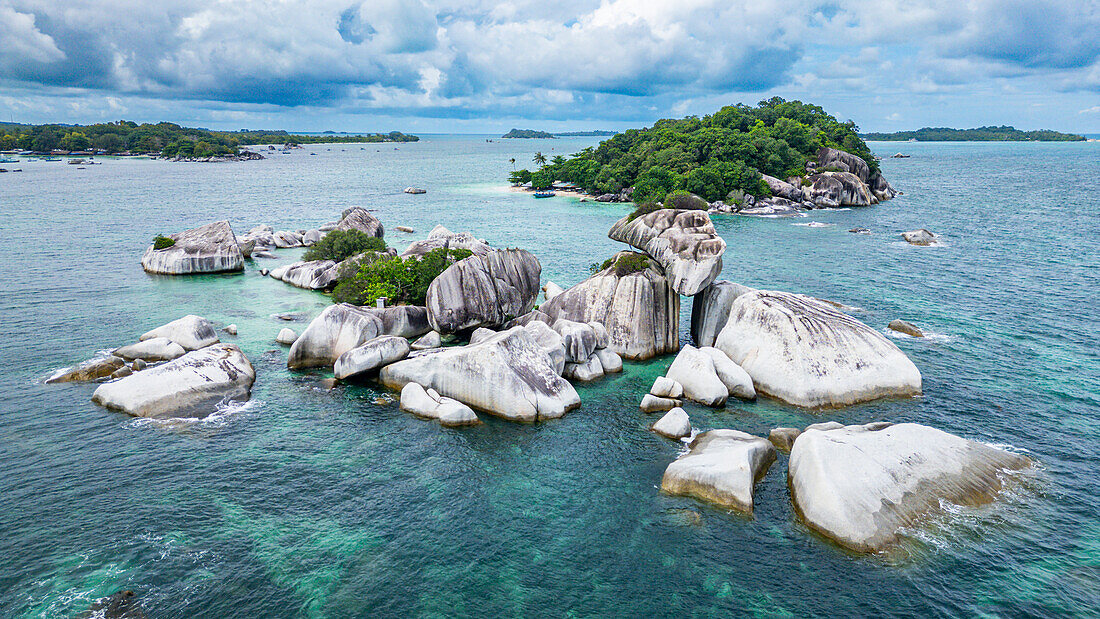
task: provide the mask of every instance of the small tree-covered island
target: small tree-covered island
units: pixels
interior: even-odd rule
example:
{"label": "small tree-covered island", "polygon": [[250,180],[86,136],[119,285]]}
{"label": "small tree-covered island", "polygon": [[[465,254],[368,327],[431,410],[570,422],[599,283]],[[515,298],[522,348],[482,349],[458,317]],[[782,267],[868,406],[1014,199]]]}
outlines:
{"label": "small tree-covered island", "polygon": [[870,141],[916,141],[920,142],[939,141],[1086,141],[1084,136],[1048,130],[1023,131],[1010,126],[988,126],[970,129],[936,128],[927,127],[914,131],[903,131],[887,133],[863,133],[863,138]]}
{"label": "small tree-covered island", "polygon": [[866,206],[896,195],[881,174],[877,162],[852,121],[841,122],[818,106],[775,97],[753,107],[740,104],[724,107],[710,116],[660,120],[646,129],[628,130],[569,157],[559,155],[548,161],[536,154],[537,170],[515,170],[509,177],[514,186],[528,185],[533,190],[550,189],[556,181],[577,187],[605,202],[634,201],[643,211],[673,200],[678,207],[751,214],[769,214],[821,207]]}
{"label": "small tree-covered island", "polygon": [[555,135],[551,133],[543,131],[528,129],[520,129],[514,128],[502,136],[502,138],[509,139],[555,139]]}

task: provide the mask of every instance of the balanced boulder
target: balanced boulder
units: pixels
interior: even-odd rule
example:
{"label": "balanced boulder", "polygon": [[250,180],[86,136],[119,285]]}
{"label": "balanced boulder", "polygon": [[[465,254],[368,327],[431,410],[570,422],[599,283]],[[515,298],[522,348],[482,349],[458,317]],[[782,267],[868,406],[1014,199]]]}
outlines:
{"label": "balanced boulder", "polygon": [[688,452],[674,461],[667,467],[662,480],[662,490],[670,494],[688,496],[734,510],[749,514],[753,512],[753,496],[755,483],[763,477],[776,457],[776,450],[768,440],[735,430],[720,429],[701,433],[690,442]]}
{"label": "balanced boulder", "polygon": [[717,338],[716,346],[751,376],[756,390],[796,405],[808,407],[842,406],[889,396],[908,396],[921,394],[921,374],[899,348],[882,334],[861,322],[818,300],[801,295],[774,291],[754,291],[739,296],[733,303],[727,323]]}
{"label": "balanced boulder", "polygon": [[140,359],[149,362],[165,361],[175,359],[184,355],[186,351],[182,346],[165,337],[156,337],[151,339],[146,339],[134,344],[127,345],[114,350],[112,354],[127,360]]}
{"label": "balanced boulder", "polygon": [[902,528],[918,524],[922,517],[941,510],[944,502],[971,507],[991,502],[1002,488],[1003,471],[1023,469],[1031,464],[1028,458],[919,424],[903,423],[816,429],[809,428],[794,440],[789,463],[788,482],[794,508],[808,526],[849,549],[861,552],[874,552],[891,546],[899,540]]}
{"label": "balanced boulder", "polygon": [[186,354],[173,361],[135,373],[127,377],[101,385],[93,394],[92,401],[102,406],[136,416],[159,418],[188,417],[204,417],[216,411],[217,405],[233,401],[248,401],[255,376],[253,366],[237,346],[230,344],[216,344]]}
{"label": "balanced boulder", "polygon": [[228,221],[221,221],[167,236],[175,242],[170,246],[157,250],[151,244],[142,257],[141,263],[144,270],[151,273],[176,275],[241,271],[244,267],[244,259],[237,240]]}
{"label": "balanced boulder", "polygon": [[342,380],[357,375],[372,371],[405,358],[410,353],[410,346],[407,339],[398,336],[386,335],[369,340],[361,345],[342,354],[336,361],[334,365],[334,377]]}
{"label": "balanced boulder", "polygon": [[140,340],[146,340],[163,337],[167,338],[178,344],[188,351],[196,350],[210,345],[219,342],[214,325],[204,318],[194,315],[188,315],[149,331],[140,336]]}
{"label": "balanced boulder", "polygon": [[525,250],[512,249],[471,256],[452,264],[430,283],[426,296],[428,319],[434,329],[442,333],[454,333],[480,327],[500,327],[506,322],[531,311],[539,291],[541,265],[535,256]]}
{"label": "balanced boulder", "polygon": [[726,245],[716,232],[706,211],[692,210],[661,209],[632,219],[625,217],[614,224],[608,235],[611,239],[626,243],[646,253],[660,264],[672,287],[678,294],[690,296],[696,294],[712,283],[722,268],[722,258]]}

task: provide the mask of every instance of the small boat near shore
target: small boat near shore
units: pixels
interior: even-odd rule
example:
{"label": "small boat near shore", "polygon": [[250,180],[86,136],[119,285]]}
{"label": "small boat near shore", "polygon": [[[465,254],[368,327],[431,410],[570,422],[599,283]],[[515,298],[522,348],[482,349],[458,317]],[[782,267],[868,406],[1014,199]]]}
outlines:
{"label": "small boat near shore", "polygon": [[535,198],[550,198],[555,196],[555,193],[552,191],[540,191],[533,194]]}

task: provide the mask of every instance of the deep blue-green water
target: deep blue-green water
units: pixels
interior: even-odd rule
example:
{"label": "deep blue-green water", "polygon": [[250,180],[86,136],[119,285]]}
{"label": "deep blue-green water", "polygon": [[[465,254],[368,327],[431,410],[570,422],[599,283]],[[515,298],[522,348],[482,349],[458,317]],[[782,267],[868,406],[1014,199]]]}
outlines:
{"label": "deep blue-green water", "polygon": [[[259,222],[292,229],[315,227],[354,205],[369,207],[387,224],[389,243],[401,247],[439,223],[503,246],[526,247],[540,258],[545,279],[572,285],[617,248],[605,232],[629,207],[532,198],[500,187],[515,157],[523,166],[538,148],[550,155],[571,153],[596,139],[486,141],[481,137],[428,136],[416,145],[318,146],[257,162],[212,165],[114,159],[84,170],[58,163],[24,163],[22,173],[0,175],[3,399],[0,415],[0,615],[47,617],[79,615],[95,599],[121,589],[135,589],[150,617],[411,616],[715,616],[746,615],[1059,616],[1097,614],[1100,603],[1100,457],[1100,348],[1096,341],[1100,279],[1100,144],[874,144],[880,155],[906,151],[912,158],[883,160],[885,175],[906,194],[879,206],[786,219],[714,218],[728,246],[723,277],[752,286],[808,293],[857,307],[856,317],[879,329],[898,316],[932,331],[932,338],[896,340],[924,374],[925,395],[920,399],[882,401],[816,415],[764,399],[716,410],[688,408],[697,429],[732,427],[763,435],[772,427],[819,422],[916,421],[1027,453],[1040,463],[993,506],[971,510],[951,509],[918,529],[900,551],[880,556],[850,555],[807,531],[790,509],[782,455],[759,486],[752,519],[658,492],[660,476],[680,446],[652,434],[636,403],[672,358],[627,365],[624,373],[578,389],[584,406],[562,419],[528,426],[487,418],[478,428],[446,429],[400,412],[374,384],[321,390],[322,373],[287,372],[284,349],[274,344],[279,312],[317,313],[327,298],[259,276],[260,260],[239,275],[174,278],[145,275],[138,258],[152,236],[227,218],[240,234]],[[42,377],[189,312],[240,328],[239,342],[259,373],[251,404],[198,423],[140,421],[91,405],[92,384],[44,385]],[[942,247],[910,247],[897,234],[920,226],[942,234]],[[400,193],[409,184],[429,189],[422,197]],[[686,342],[690,301],[684,300],[682,328]],[[301,252],[282,250],[279,264]]]}

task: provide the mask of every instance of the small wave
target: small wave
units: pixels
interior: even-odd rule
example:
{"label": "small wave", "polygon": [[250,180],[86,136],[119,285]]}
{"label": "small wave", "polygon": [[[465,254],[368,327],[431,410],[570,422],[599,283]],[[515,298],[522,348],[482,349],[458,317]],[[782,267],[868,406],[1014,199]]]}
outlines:
{"label": "small wave", "polygon": [[190,428],[219,429],[227,426],[233,421],[244,415],[259,412],[264,404],[261,400],[252,399],[246,402],[232,401],[218,404],[214,413],[202,418],[187,417],[179,418],[164,418],[160,419],[140,417],[135,418],[127,422],[130,428],[165,428],[169,429]]}
{"label": "small wave", "polygon": [[880,332],[891,338],[899,340],[923,340],[938,343],[952,343],[958,340],[959,336],[955,335],[926,330],[922,330],[923,336],[918,337],[896,331],[892,329],[886,328]]}
{"label": "small wave", "polygon": [[800,223],[794,223],[790,225],[799,226],[813,228],[820,228],[831,227],[835,225],[831,223],[818,222],[814,222]]}

